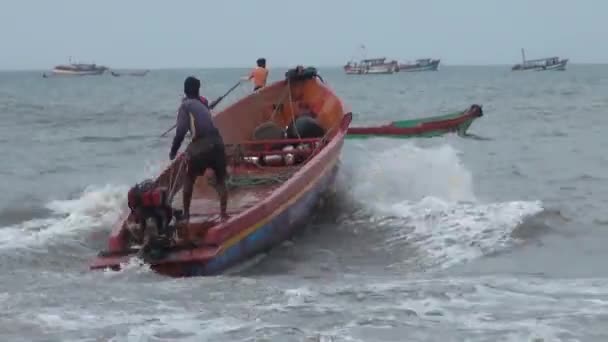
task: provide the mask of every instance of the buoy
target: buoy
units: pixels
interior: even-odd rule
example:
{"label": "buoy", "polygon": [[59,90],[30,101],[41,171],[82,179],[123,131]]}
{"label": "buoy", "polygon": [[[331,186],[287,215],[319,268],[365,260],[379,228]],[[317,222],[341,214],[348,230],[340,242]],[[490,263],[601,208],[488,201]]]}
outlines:
{"label": "buoy", "polygon": [[265,164],[269,166],[279,166],[283,165],[283,157],[280,155],[265,155],[263,159]]}
{"label": "buoy", "polygon": [[[290,153],[284,155],[284,160],[286,165],[293,165],[295,161],[294,155]],[[295,148],[291,145],[287,145],[282,149],[284,152],[293,151]]]}
{"label": "buoy", "polygon": [[310,154],[312,153],[312,149],[310,145],[311,144],[299,144],[296,148],[299,152],[296,158],[296,162],[298,163],[302,162],[307,159]]}

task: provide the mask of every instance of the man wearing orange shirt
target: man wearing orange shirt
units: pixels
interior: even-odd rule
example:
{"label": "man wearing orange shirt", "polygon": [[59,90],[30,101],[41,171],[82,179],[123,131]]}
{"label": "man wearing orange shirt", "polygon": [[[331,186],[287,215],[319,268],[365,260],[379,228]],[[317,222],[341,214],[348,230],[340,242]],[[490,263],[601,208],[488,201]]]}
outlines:
{"label": "man wearing orange shirt", "polygon": [[254,86],[253,91],[256,91],[266,85],[268,75],[268,71],[266,68],[266,62],[265,58],[259,58],[257,61],[257,67],[251,71],[251,73],[247,76],[243,77],[244,80],[253,80]]}

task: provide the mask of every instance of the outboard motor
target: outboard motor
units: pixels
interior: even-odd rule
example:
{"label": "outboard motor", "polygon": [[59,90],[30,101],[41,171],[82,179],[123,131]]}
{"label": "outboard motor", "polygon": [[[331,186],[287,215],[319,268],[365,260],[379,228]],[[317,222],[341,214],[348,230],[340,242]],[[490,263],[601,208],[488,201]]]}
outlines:
{"label": "outboard motor", "polygon": [[140,234],[133,234],[141,236],[142,248],[143,255],[155,258],[161,258],[165,248],[170,246],[172,241],[175,229],[169,226],[169,224],[174,214],[170,204],[169,194],[166,188],[156,186],[152,180],[147,180],[133,186],[128,193],[128,205],[133,215],[136,227]]}

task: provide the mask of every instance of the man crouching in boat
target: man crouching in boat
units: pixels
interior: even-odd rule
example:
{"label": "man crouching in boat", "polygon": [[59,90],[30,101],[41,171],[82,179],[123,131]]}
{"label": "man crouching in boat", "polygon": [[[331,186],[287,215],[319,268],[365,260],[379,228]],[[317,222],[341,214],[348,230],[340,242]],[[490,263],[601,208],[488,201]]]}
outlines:
{"label": "man crouching in boat", "polygon": [[213,123],[211,114],[208,108],[199,98],[200,81],[193,77],[187,77],[184,83],[184,91],[185,97],[178,110],[176,129],[176,134],[173,140],[169,158],[173,161],[187,132],[191,132],[192,140],[186,149],[186,157],[185,161],[187,168],[184,178],[183,187],[183,219],[187,222],[190,215],[190,206],[194,185],[197,177],[203,175],[207,168],[211,168],[214,172],[216,180],[216,190],[220,198],[221,219],[227,219],[226,211],[228,194],[225,182],[226,175],[226,159],[223,140],[218,130]]}

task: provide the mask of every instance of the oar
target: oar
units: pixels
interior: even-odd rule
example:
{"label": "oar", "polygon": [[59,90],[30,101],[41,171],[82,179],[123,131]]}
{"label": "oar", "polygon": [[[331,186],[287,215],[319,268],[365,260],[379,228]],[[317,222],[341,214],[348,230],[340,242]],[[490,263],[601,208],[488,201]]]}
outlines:
{"label": "oar", "polygon": [[[209,105],[209,109],[213,109],[228,95],[243,81],[239,80],[235,85],[231,87],[228,91],[221,96],[219,97]],[[160,137],[163,137],[176,127],[177,124],[175,124],[163,133]]]}

